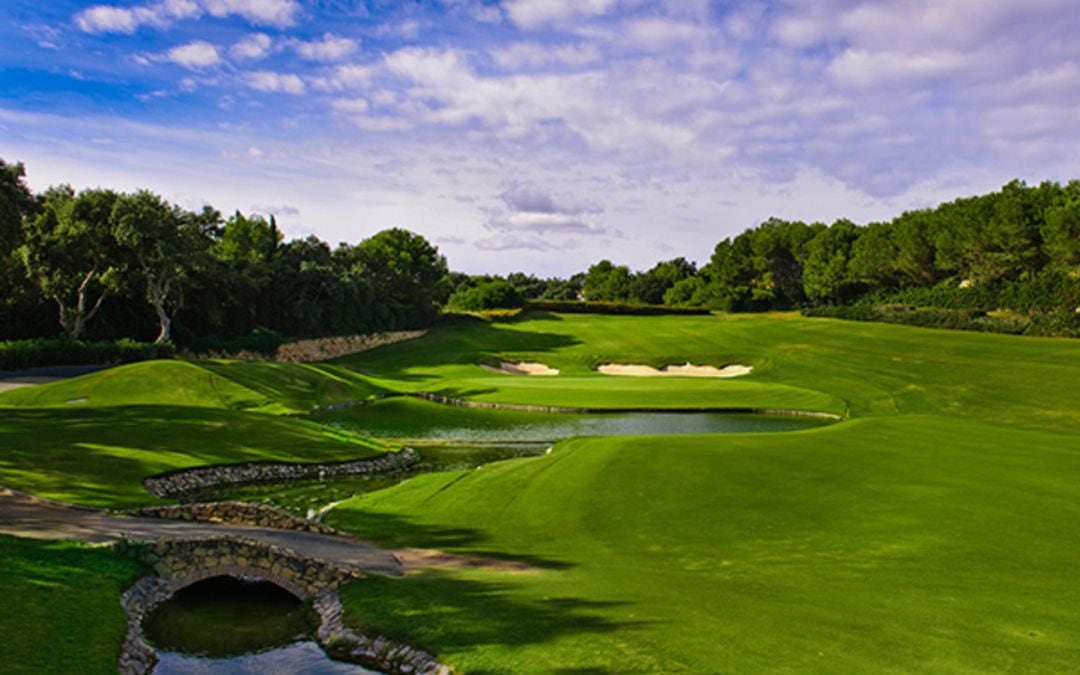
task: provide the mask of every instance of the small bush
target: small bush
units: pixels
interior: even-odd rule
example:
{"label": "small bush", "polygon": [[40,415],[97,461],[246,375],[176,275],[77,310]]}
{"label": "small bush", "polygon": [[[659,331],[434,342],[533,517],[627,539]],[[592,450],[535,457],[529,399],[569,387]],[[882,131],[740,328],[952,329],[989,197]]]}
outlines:
{"label": "small bush", "polygon": [[79,341],[60,339],[32,339],[0,342],[0,370],[20,370],[37,367],[67,365],[108,365],[163,358],[172,358],[175,354],[175,348],[171,343],[161,344],[138,342],[126,339],[117,341]]}
{"label": "small bush", "polygon": [[1027,314],[1011,311],[996,311],[988,313],[980,310],[960,309],[947,309],[936,307],[919,307],[895,303],[886,305],[826,306],[803,309],[802,314],[808,317],[821,317],[860,321],[871,321],[902,324],[923,327],[1051,337],[1080,337],[1080,314],[1072,312],[1036,313]]}
{"label": "small bush", "polygon": [[255,353],[268,357],[273,357],[276,353],[279,346],[289,341],[277,331],[259,327],[247,336],[225,338],[220,336],[192,337],[187,342],[187,350],[195,354],[224,354]]}
{"label": "small bush", "polygon": [[707,315],[711,313],[709,309],[704,308],[658,305],[649,305],[613,302],[598,302],[534,300],[526,304],[527,309],[563,313],[583,313],[625,315]]}
{"label": "small bush", "polygon": [[457,291],[449,299],[448,306],[453,309],[472,312],[503,309],[514,309],[521,308],[525,303],[524,298],[517,288],[505,281],[498,280],[479,284],[478,286]]}

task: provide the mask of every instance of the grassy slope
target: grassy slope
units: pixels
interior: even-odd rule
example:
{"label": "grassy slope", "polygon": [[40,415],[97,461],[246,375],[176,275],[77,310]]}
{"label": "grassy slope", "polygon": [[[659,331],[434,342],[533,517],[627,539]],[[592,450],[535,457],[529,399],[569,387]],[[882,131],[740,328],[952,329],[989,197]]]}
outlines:
{"label": "grassy slope", "polygon": [[[1074,339],[1037,339],[802,318],[781,315],[720,317],[623,317],[584,315],[564,315],[507,323],[468,322],[436,329],[423,338],[340,360],[391,389],[426,390],[481,399],[525,403],[615,405],[736,405],[749,400],[754,405],[832,410],[847,407],[852,415],[926,413],[960,414],[1032,427],[1076,428],[1080,423],[1080,410],[1062,403],[1076,400],[1075,381],[1060,376],[1080,358],[1080,347]],[[742,363],[755,366],[751,376],[728,380],[681,378],[633,378],[596,375],[591,370],[602,362],[678,363],[688,361],[717,364]],[[487,373],[475,364],[491,354],[511,360],[539,361],[560,368],[563,374],[552,379]]]}
{"label": "grassy slope", "polygon": [[334,461],[372,456],[388,449],[380,443],[301,420],[274,417],[255,413],[192,407],[146,405],[113,408],[64,410],[50,409],[0,410],[0,484],[46,497],[95,506],[129,506],[158,502],[142,486],[142,478],[169,470],[193,466],[261,460],[292,461]]}
{"label": "grassy slope", "polygon": [[0,405],[27,407],[106,407],[153,404],[253,410],[271,413],[303,413],[316,406],[367,397],[381,390],[352,372],[342,368],[324,364],[299,364],[227,361],[222,360],[191,362],[173,360],[144,362],[122,366],[46,385],[17,389],[0,395]]}
{"label": "grassy slope", "polygon": [[116,657],[126,629],[126,616],[118,601],[121,590],[133,581],[138,571],[136,564],[107,550],[62,542],[45,542],[0,536],[0,594],[4,599],[5,611],[0,613],[0,670],[10,674],[73,673],[116,673]]}
{"label": "grassy slope", "polygon": [[[562,443],[550,457],[502,463],[471,472],[422,476],[386,491],[357,498],[331,514],[331,523],[395,545],[429,546],[532,560],[545,569],[526,576],[459,570],[356,583],[346,597],[355,618],[435,650],[468,672],[582,671],[979,672],[1061,672],[1080,660],[1080,620],[1074,610],[1080,594],[1080,541],[1070,524],[1080,515],[1080,342],[1039,340],[774,316],[730,319],[570,317],[443,330],[412,344],[412,358],[397,346],[349,360],[384,383],[430,390],[458,390],[491,400],[573,402],[592,392],[609,401],[607,378],[586,375],[590,367],[605,360],[739,362],[756,366],[748,381],[804,388],[843,401],[854,419],[828,428],[782,435],[577,440]],[[489,354],[550,363],[572,376],[575,390],[559,392],[555,380],[478,374],[472,363]],[[711,402],[725,397],[727,382],[715,382],[717,397],[686,380],[649,380],[637,393],[641,405],[685,396]]]}

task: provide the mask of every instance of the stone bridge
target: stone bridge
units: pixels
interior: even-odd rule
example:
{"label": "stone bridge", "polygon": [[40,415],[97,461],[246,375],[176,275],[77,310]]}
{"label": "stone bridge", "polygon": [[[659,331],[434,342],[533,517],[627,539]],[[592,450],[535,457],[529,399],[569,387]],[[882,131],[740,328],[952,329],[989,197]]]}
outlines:
{"label": "stone bridge", "polygon": [[336,589],[345,582],[366,576],[360,569],[304,556],[285,548],[236,537],[218,537],[201,540],[183,539],[163,539],[134,549],[137,556],[154,569],[157,575],[166,581],[170,593],[208,578],[223,576],[246,578],[256,577],[274,583],[301,599],[316,595],[319,591]]}

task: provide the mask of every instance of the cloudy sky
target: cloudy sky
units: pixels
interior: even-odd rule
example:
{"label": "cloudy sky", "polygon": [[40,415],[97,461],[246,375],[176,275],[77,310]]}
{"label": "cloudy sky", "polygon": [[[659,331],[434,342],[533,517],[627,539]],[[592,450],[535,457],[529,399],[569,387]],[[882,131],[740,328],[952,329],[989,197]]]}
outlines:
{"label": "cloudy sky", "polygon": [[186,207],[274,213],[290,237],[315,234],[331,242],[359,240],[385,227],[403,226],[431,238],[459,271],[568,274],[604,257],[639,268],[679,254],[704,263],[716,242],[771,216],[828,221],[847,215],[861,222],[995,188],[1016,177],[1032,182],[1080,178],[1080,17],[1075,0],[419,0],[112,0],[112,5],[53,0],[4,0],[0,5],[0,158],[27,163],[30,185],[37,190],[58,182],[129,190],[145,186]]}

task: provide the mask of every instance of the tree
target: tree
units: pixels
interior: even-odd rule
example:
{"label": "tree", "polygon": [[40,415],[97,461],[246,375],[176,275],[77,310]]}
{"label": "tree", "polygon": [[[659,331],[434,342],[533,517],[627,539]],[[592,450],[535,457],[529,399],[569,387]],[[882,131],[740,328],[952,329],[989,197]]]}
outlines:
{"label": "tree", "polygon": [[494,280],[481,283],[472,288],[459,290],[447,301],[450,307],[466,311],[479,311],[491,309],[510,309],[519,308],[524,305],[525,299],[518,289],[512,284],[503,280]]}
{"label": "tree", "polygon": [[434,320],[440,305],[446,301],[449,295],[448,270],[445,258],[424,237],[400,228],[394,228],[382,231],[359,244],[356,249],[363,271],[372,284],[378,298],[398,314],[401,327],[427,325]]}
{"label": "tree", "polygon": [[23,242],[19,254],[28,275],[37,285],[43,294],[57,303],[60,324],[68,337],[77,339],[81,337],[88,323],[99,311],[107,295],[117,288],[122,266],[121,255],[110,231],[110,215],[118,194],[107,190],[85,190],[77,196],[69,185],[49,189],[42,198],[40,214],[26,222]]}
{"label": "tree", "polygon": [[22,163],[8,164],[0,157],[0,251],[13,251],[21,242],[22,219],[35,210],[34,197],[25,183],[25,168]]}
{"label": "tree", "polygon": [[184,214],[180,209],[165,202],[160,196],[145,190],[119,196],[113,208],[111,221],[114,235],[119,243],[128,249],[142,272],[147,298],[154,309],[159,323],[159,333],[155,342],[162,343],[170,340],[172,319],[170,312],[180,304],[181,284],[192,266],[194,257],[203,252],[207,243],[203,229],[205,222],[193,214]]}
{"label": "tree", "polygon": [[632,276],[628,267],[624,265],[615,266],[610,260],[602,260],[589,268],[583,283],[582,292],[587,301],[606,301],[613,302],[626,301],[630,299],[631,282]]}
{"label": "tree", "polygon": [[852,249],[862,230],[849,220],[839,220],[830,227],[818,226],[817,233],[807,245],[807,255],[803,270],[803,281],[806,297],[815,302],[846,303],[854,296],[857,288],[851,268]]}

